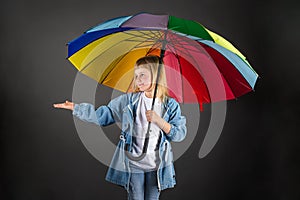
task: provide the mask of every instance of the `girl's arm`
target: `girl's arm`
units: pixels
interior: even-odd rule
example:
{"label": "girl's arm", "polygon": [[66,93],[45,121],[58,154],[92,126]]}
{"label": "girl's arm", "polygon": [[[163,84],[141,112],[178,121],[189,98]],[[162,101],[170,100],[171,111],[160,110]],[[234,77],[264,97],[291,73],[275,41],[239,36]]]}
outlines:
{"label": "girl's arm", "polygon": [[146,112],[146,114],[147,120],[157,124],[166,134],[166,136],[170,141],[179,142],[183,140],[185,138],[187,130],[186,127],[186,119],[185,117],[181,115],[181,110],[179,105],[174,99],[170,99],[169,103],[168,104],[169,109],[168,112],[169,117],[168,121],[162,118],[153,111],[150,110]]}
{"label": "girl's arm", "polygon": [[170,132],[165,136],[171,141],[178,142],[179,142],[183,140],[186,136],[187,129],[186,126],[186,117],[181,115],[181,110],[179,104],[174,100],[172,101],[174,101],[171,106],[171,109],[169,109],[170,115],[169,113],[169,118],[168,122],[171,126]]}
{"label": "girl's arm", "polygon": [[95,124],[104,126],[109,124],[114,123],[114,119],[110,110],[107,106],[100,106],[96,111],[92,104],[86,103],[76,104],[72,102],[66,101],[63,103],[53,104],[54,107],[63,109],[72,110],[72,114],[77,117],[83,121],[95,123]]}
{"label": "girl's arm", "polygon": [[96,124],[98,125],[105,126],[113,123],[116,121],[122,121],[122,117],[123,111],[124,106],[128,104],[128,95],[125,94],[118,97],[112,100],[111,101],[107,106],[105,105],[101,106],[95,110],[95,108],[92,104],[86,103],[76,104],[72,102],[67,101],[64,103],[54,104],[53,106],[56,108],[60,108],[74,111],[72,113],[72,114],[82,120],[87,122],[91,122]]}

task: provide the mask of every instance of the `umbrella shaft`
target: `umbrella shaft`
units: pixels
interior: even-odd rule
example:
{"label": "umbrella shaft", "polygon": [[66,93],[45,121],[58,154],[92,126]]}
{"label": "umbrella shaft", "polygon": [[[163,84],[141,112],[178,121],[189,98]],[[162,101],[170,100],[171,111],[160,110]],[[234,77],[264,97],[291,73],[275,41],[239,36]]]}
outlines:
{"label": "umbrella shaft", "polygon": [[[166,41],[166,34],[165,32],[163,43],[162,41],[162,46],[160,54],[158,70],[157,69],[157,74],[155,87],[154,92],[152,103],[151,110],[154,110],[154,106],[157,93],[157,91],[161,70],[163,63],[163,58],[165,53]],[[140,156],[136,157],[132,156],[129,152],[128,149],[128,145],[125,145],[125,152],[128,158],[135,161],[139,161],[143,159],[146,155],[148,147],[150,134],[149,135],[151,124],[151,122],[148,122],[148,126],[145,139],[143,148],[142,153]]]}

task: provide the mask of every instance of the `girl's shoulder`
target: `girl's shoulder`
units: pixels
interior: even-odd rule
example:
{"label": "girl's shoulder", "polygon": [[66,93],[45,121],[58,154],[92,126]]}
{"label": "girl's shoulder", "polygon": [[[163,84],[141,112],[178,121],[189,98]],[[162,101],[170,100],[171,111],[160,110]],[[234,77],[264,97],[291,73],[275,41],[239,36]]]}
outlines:
{"label": "girl's shoulder", "polygon": [[127,105],[128,104],[135,104],[138,100],[141,94],[141,92],[131,92],[129,93],[125,93],[121,95],[118,98],[117,96],[118,101],[122,102],[122,103]]}

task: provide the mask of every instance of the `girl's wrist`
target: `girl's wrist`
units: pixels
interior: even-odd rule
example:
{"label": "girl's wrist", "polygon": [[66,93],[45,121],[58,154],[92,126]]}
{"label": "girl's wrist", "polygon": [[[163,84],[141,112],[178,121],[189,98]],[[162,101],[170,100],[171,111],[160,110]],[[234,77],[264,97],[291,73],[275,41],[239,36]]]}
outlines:
{"label": "girl's wrist", "polygon": [[162,120],[161,130],[164,130],[166,123],[166,121],[164,120]]}
{"label": "girl's wrist", "polygon": [[157,123],[161,130],[163,130],[164,126],[165,128],[166,121],[162,118],[161,117],[158,121],[158,123]]}
{"label": "girl's wrist", "polygon": [[157,124],[161,130],[167,134],[170,132],[171,126],[169,123],[162,118],[158,121],[160,122]]}

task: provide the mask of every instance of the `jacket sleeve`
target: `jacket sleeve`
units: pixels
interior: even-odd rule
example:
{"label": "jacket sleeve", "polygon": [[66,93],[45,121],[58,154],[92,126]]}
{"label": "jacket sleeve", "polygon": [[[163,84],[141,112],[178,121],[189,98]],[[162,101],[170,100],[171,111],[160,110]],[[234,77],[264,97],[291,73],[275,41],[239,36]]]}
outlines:
{"label": "jacket sleeve", "polygon": [[170,103],[168,103],[169,109],[169,118],[168,123],[172,124],[171,125],[171,129],[170,131],[166,136],[169,141],[179,142],[183,140],[186,136],[187,129],[186,126],[186,120],[185,116],[182,116],[181,113],[180,105],[173,99],[172,100],[171,98]]}
{"label": "jacket sleeve", "polygon": [[103,126],[108,125],[115,122],[114,121],[110,109],[106,106],[100,106],[96,111],[95,108],[92,104],[86,103],[82,103],[80,104],[76,104],[74,105],[74,109],[72,114],[77,117],[81,120],[87,122],[95,123],[95,124]]}
{"label": "jacket sleeve", "polygon": [[90,122],[94,123],[98,125],[105,126],[122,120],[123,109],[127,102],[128,98],[129,97],[125,94],[118,97],[110,101],[108,105],[104,105],[99,107],[95,110],[95,107],[91,104],[87,103],[75,104],[74,107],[73,111],[73,115],[77,117],[83,121]]}

